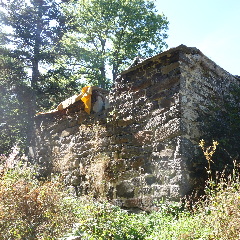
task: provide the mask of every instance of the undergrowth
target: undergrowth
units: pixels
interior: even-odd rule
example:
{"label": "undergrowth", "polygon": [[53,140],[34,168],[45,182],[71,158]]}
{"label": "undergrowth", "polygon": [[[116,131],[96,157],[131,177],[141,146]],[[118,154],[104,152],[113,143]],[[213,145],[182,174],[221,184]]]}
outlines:
{"label": "undergrowth", "polygon": [[72,206],[65,200],[67,194],[65,192],[60,178],[56,177],[50,181],[40,181],[35,178],[33,169],[20,163],[12,169],[1,169],[0,188],[0,239],[3,240],[7,239],[10,240],[24,239],[29,240],[34,239],[55,239],[71,228],[76,219]]}
{"label": "undergrowth", "polygon": [[55,177],[48,181],[39,181],[34,176],[34,171],[30,168],[23,165],[19,165],[13,169],[9,169],[1,170],[0,187],[0,239],[4,240],[8,239],[24,239],[28,240],[35,239],[66,239],[70,236],[80,236],[84,240],[126,240],[130,239],[143,240],[186,240],[190,239],[209,240],[225,240],[240,239],[240,181],[238,172],[234,169],[231,175],[227,176],[222,172],[218,178],[214,177],[211,168],[213,163],[212,158],[218,144],[215,141],[211,147],[205,147],[205,142],[201,141],[200,145],[208,163],[206,170],[208,174],[208,180],[206,181],[205,194],[199,201],[191,205],[191,209],[187,207],[187,202],[185,208],[181,208],[176,204],[159,203],[159,210],[149,213],[144,212],[136,214],[127,211],[103,201],[102,202],[96,201],[89,196],[78,198],[69,195],[63,185],[60,177]]}

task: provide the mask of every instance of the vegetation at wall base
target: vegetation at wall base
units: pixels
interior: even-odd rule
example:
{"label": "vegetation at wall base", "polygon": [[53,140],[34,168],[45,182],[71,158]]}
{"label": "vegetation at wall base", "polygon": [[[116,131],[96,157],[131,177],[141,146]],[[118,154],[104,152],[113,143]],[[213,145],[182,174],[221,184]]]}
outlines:
{"label": "vegetation at wall base", "polygon": [[[132,239],[141,240],[161,240],[180,239],[184,240],[191,239],[208,240],[212,239],[217,240],[227,240],[240,239],[240,179],[235,167],[231,175],[227,176],[223,174],[219,175],[219,178],[213,180],[210,174],[206,183],[205,192],[205,196],[189,208],[187,202],[184,209],[176,203],[171,203],[161,202],[157,205],[159,211],[134,213],[124,210],[105,201],[97,201],[90,196],[78,198],[72,196],[66,191],[59,176],[52,176],[52,178],[46,181],[40,181],[35,178],[34,173],[34,168],[29,167],[25,164],[19,164],[12,168],[7,168],[7,160],[5,156],[1,156],[0,181],[0,235],[2,240],[11,239],[39,239],[43,240],[58,239],[64,240],[71,236],[79,236],[83,239],[88,240],[128,240]],[[205,142],[201,142],[202,148],[210,164],[218,142],[213,142],[213,146],[205,147]],[[211,173],[207,166],[207,172]]]}

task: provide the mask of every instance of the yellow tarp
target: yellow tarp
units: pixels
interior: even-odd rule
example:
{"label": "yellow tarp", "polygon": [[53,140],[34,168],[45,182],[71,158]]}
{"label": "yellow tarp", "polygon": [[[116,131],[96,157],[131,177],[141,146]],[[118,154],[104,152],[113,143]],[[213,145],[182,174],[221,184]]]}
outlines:
{"label": "yellow tarp", "polygon": [[84,110],[89,114],[90,114],[91,108],[91,103],[92,87],[90,86],[85,86],[87,87],[83,87],[80,94],[76,95],[73,96],[67,99],[58,105],[57,109],[60,110],[66,109],[68,106],[76,102],[77,101],[82,100],[84,102],[85,108]]}
{"label": "yellow tarp", "polygon": [[91,108],[91,103],[92,87],[90,86],[85,86],[87,87],[83,87],[81,91],[83,95],[82,95],[81,99],[80,96],[77,98],[76,99],[77,102],[79,99],[79,98],[84,102],[85,106],[85,109],[84,110],[89,114],[90,114]]}
{"label": "yellow tarp", "polygon": [[87,87],[83,87],[80,94],[77,94],[71,97],[60,103],[57,107],[57,109],[44,113],[38,113],[37,115],[41,114],[45,114],[55,112],[57,111],[66,109],[69,106],[77,101],[82,100],[85,106],[84,110],[89,114],[90,114],[91,108],[91,103],[92,87],[90,86],[85,86]]}

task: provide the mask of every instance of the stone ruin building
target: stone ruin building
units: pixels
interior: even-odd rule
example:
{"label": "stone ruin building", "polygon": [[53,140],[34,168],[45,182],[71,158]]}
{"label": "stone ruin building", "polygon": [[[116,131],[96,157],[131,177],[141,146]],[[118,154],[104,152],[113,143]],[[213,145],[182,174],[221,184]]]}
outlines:
{"label": "stone ruin building", "polygon": [[198,171],[200,164],[195,157],[199,151],[198,144],[202,134],[202,127],[207,116],[213,114],[211,109],[213,105],[221,106],[223,100],[229,92],[232,84],[238,84],[239,80],[218,66],[199,50],[181,45],[156,55],[121,73],[117,79],[115,85],[110,92],[99,88],[92,88],[92,107],[90,115],[85,112],[83,103],[80,99],[60,110],[36,116],[36,134],[30,148],[30,156],[39,167],[39,174],[43,176],[55,172],[61,172],[67,185],[73,186],[78,195],[91,193],[95,197],[103,197],[122,207],[138,207],[144,209],[151,207],[155,201],[163,199],[171,201],[177,201],[188,193],[199,184],[202,178]]}

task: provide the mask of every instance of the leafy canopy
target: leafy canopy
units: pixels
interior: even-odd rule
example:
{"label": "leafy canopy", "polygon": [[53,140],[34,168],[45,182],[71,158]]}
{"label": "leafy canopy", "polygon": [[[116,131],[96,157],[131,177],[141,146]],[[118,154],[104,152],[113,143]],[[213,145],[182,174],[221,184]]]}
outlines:
{"label": "leafy canopy", "polygon": [[149,0],[82,0],[78,1],[70,1],[65,6],[65,13],[69,16],[68,25],[73,29],[64,36],[63,43],[66,48],[66,54],[68,57],[67,63],[76,66],[77,63],[76,73],[81,74],[91,82],[105,88],[110,84],[110,77],[113,81],[121,71],[137,56],[146,58],[158,53],[166,46],[165,40],[167,37],[166,31],[168,28],[168,22],[165,16],[157,13],[156,8],[153,1]]}

